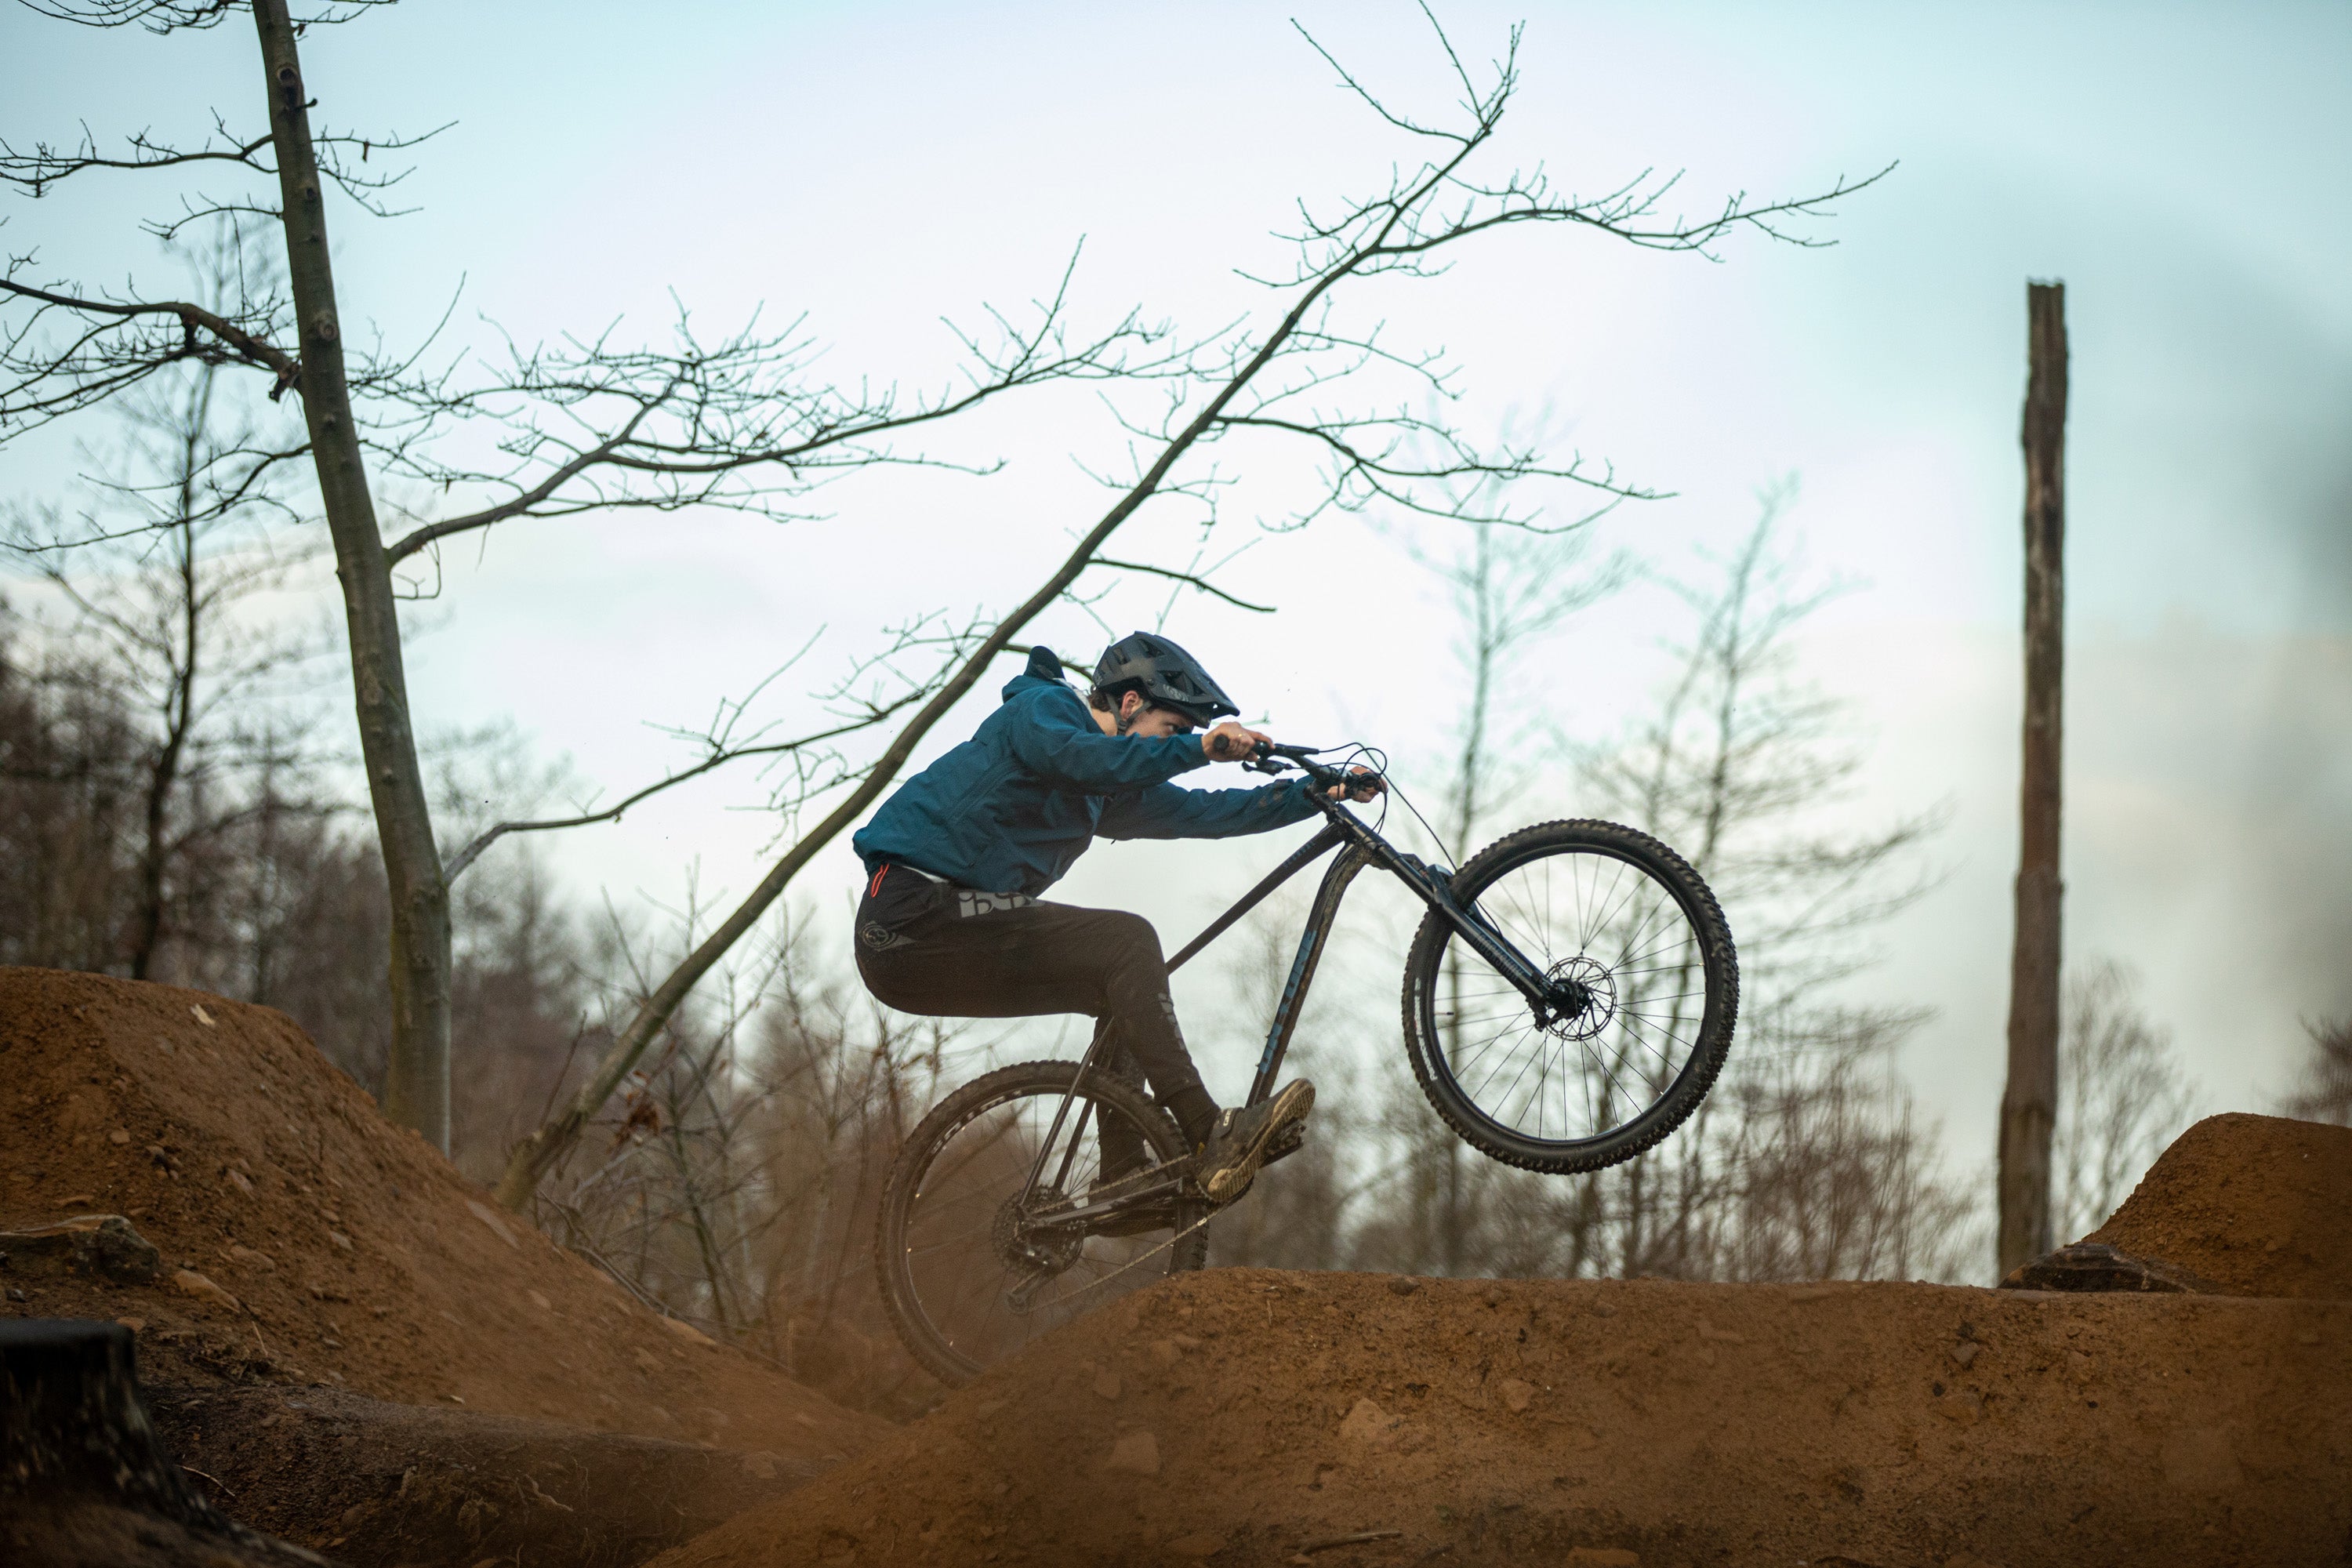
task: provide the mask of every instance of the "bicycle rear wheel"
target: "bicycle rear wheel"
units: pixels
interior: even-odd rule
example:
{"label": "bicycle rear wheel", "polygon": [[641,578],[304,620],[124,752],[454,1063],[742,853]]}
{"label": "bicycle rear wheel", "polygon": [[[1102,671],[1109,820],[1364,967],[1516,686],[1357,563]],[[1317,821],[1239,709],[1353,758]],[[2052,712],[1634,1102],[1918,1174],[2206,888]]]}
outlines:
{"label": "bicycle rear wheel", "polygon": [[1100,1173],[1101,1128],[1107,1124],[1141,1142],[1148,1164],[1172,1163],[1188,1152],[1172,1118],[1122,1079],[1094,1068],[1055,1127],[1078,1066],[1069,1062],[1037,1062],[1000,1068],[950,1094],[919,1122],[892,1165],[879,1207],[876,1258],[883,1302],[904,1344],[924,1366],[951,1386],[967,1383],[989,1366],[1066,1321],[1172,1273],[1204,1267],[1206,1204],[1196,1197],[1168,1200],[1163,1209],[1128,1218],[1129,1235],[1076,1234],[1052,1225],[1054,1211],[1083,1202]]}
{"label": "bicycle rear wheel", "polygon": [[1434,1110],[1467,1142],[1498,1162],[1556,1174],[1594,1171],[1621,1163],[1656,1144],[1692,1113],[1718,1076],[1735,1029],[1738,986],[1736,948],[1719,907],[1701,879],[1675,852],[1644,834],[1612,823],[1584,820],[1544,824],[1507,836],[1471,858],[1453,878],[1453,892],[1515,947],[1551,987],[1544,1012],[1478,955],[1434,909],[1425,917],[1408,955],[1403,996],[1404,1030],[1415,1075]]}

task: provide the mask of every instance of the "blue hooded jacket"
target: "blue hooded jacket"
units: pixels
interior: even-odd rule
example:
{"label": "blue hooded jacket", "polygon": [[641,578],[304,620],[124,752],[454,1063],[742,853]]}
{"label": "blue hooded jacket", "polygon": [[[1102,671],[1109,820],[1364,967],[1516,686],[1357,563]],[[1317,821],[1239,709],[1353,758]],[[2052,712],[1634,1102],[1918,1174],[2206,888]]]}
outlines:
{"label": "blue hooded jacket", "polygon": [[1079,694],[1061,678],[1057,658],[1042,647],[1034,649],[1025,671],[1003,686],[1002,705],[974,733],[900,786],[852,840],[870,874],[885,860],[898,860],[962,886],[992,892],[1038,895],[1062,878],[1097,835],[1115,839],[1232,837],[1265,831],[1307,819],[1317,813],[1303,779],[1249,789],[1203,791],[1180,787],[1166,781],[1209,762],[1199,736],[1106,736]]}

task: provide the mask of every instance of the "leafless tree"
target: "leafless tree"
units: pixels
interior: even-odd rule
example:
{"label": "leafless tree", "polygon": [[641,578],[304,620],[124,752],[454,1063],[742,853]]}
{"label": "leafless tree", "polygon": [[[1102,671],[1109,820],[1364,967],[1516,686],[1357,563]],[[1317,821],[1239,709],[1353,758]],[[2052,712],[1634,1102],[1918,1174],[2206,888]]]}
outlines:
{"label": "leafless tree", "polygon": [[2099,961],[2068,979],[2062,1018],[2060,1096],[2055,1137],[2053,1211],[2056,1236],[2076,1239],[2099,1226],[2112,1215],[2160,1152],[2192,1121],[2192,1095],[2174,1055],[2170,1036],[2147,1017],[2138,1001],[2137,975],[2113,961]]}
{"label": "leafless tree", "polygon": [[1344,311],[1360,286],[1373,279],[1423,279],[1442,273],[1465,245],[1517,227],[1548,226],[1597,234],[1648,249],[1702,253],[1743,228],[1809,245],[1793,226],[1871,180],[1842,181],[1811,196],[1758,204],[1738,195],[1696,220],[1664,215],[1675,180],[1644,174],[1594,196],[1558,189],[1543,173],[1486,173],[1491,149],[1517,86],[1517,29],[1488,71],[1475,75],[1440,28],[1434,35],[1462,94],[1444,122],[1396,110],[1313,45],[1370,115],[1413,151],[1367,195],[1322,208],[1302,202],[1289,270],[1256,279],[1271,291],[1273,308],[1150,363],[1156,410],[1122,416],[1134,455],[1130,470],[1105,481],[1117,497],[1021,603],[950,638],[946,661],[919,685],[930,694],[828,813],[800,835],[744,900],[651,995],[577,1097],[517,1151],[499,1192],[514,1207],[656,1039],[668,1013],[745,933],[812,857],[866,812],[895,778],[924,735],[973,688],[994,658],[1092,571],[1136,569],[1104,553],[1118,531],[1153,500],[1180,496],[1213,511],[1226,473],[1303,447],[1320,476],[1311,500],[1267,524],[1299,528],[1331,511],[1382,510],[1495,524],[1525,523],[1529,513],[1507,499],[1521,483],[1549,480],[1583,489],[1596,510],[1650,492],[1618,480],[1612,469],[1505,441],[1484,442],[1443,416],[1349,401],[1349,383],[1377,389],[1399,379],[1411,395],[1444,405],[1454,393],[1452,367],[1440,353],[1398,348]]}
{"label": "leafless tree", "polygon": [[[848,470],[936,460],[898,443],[1008,394],[1052,382],[1156,374],[1165,364],[1158,335],[1131,318],[1074,341],[1058,294],[1022,320],[992,312],[988,331],[965,335],[962,382],[915,395],[816,375],[817,342],[798,323],[775,332],[754,326],[707,342],[682,315],[669,343],[644,348],[604,337],[508,351],[499,362],[427,362],[428,343],[389,353],[347,344],[330,257],[327,208],[337,194],[362,213],[387,217],[400,155],[424,138],[313,129],[299,42],[307,28],[363,15],[368,0],[290,10],[287,0],[217,5],[134,0],[54,0],[34,8],[61,21],[172,33],[250,14],[259,44],[265,131],[232,130],[229,116],[194,142],[137,132],[111,150],[89,134],[67,144],[0,142],[0,180],[34,197],[113,174],[175,182],[222,174],[239,183],[227,196],[180,185],[179,211],[147,226],[166,241],[200,220],[267,225],[280,236],[284,287],[248,274],[230,298],[209,303],[48,275],[29,251],[7,257],[0,297],[0,438],[16,437],[117,398],[181,364],[246,368],[265,376],[270,403],[293,394],[301,412],[236,459],[247,476],[307,470],[334,551],[344,605],[360,742],[388,891],[392,1017],[386,1111],[447,1147],[452,949],[450,881],[471,856],[446,864],[438,846],[405,680],[398,603],[444,542],[519,519],[718,507],[788,519],[811,489]],[[379,486],[405,479],[449,504],[427,516],[380,505]],[[898,703],[851,706],[850,726],[884,721]],[[507,828],[572,825],[564,817]]]}
{"label": "leafless tree", "polygon": [[1823,838],[1817,812],[1851,781],[1861,754],[1842,734],[1840,704],[1796,678],[1794,637],[1824,593],[1780,539],[1786,488],[1769,492],[1761,522],[1706,580],[1673,585],[1695,624],[1654,710],[1617,743],[1587,752],[1583,795],[1570,797],[1543,765],[1549,724],[1496,729],[1501,713],[1545,715],[1547,691],[1503,692],[1542,663],[1513,626],[1547,626],[1609,582],[1609,566],[1578,563],[1576,540],[1496,534],[1494,543],[1550,558],[1506,562],[1473,536],[1445,574],[1457,597],[1463,700],[1450,769],[1441,778],[1440,835],[1461,847],[1543,815],[1624,815],[1706,858],[1742,939],[1746,1005],[1732,1065],[1699,1115],[1658,1151],[1596,1176],[1549,1177],[1509,1169],[1468,1152],[1428,1109],[1385,1026],[1349,1016],[1340,1036],[1390,1042],[1338,1095],[1320,1096],[1309,1143],[1322,1162],[1300,1181],[1279,1166],[1214,1242],[1221,1259],[1336,1256],[1357,1267],[1420,1273],[1567,1277],[1650,1274],[1686,1278],[1957,1277],[1970,1270],[1982,1224],[1971,1194],[1943,1173],[1935,1130],[1919,1119],[1891,1058],[1920,1015],[1899,1008],[1859,1009],[1834,1002],[1824,988],[1864,960],[1856,940],[1918,883],[1904,864],[1930,826],[1923,819]]}
{"label": "leafless tree", "polygon": [[140,763],[146,741],[138,719],[98,671],[75,665],[72,651],[38,647],[4,602],[0,604],[0,963],[106,971],[118,964],[131,894],[124,870],[137,835]]}
{"label": "leafless tree", "polygon": [[[271,477],[244,473],[233,455],[248,447],[251,433],[219,399],[221,366],[196,361],[149,380],[114,400],[121,438],[89,453],[86,493],[72,505],[18,510],[0,535],[7,558],[47,589],[64,615],[46,634],[85,649],[71,666],[118,692],[127,711],[143,714],[135,891],[120,940],[123,963],[131,978],[162,977],[159,964],[186,910],[208,900],[226,842],[254,809],[277,797],[285,769],[300,766],[299,717],[268,700],[269,685],[317,650],[314,639],[251,615],[251,601],[280,588],[295,564],[268,528],[284,511]],[[232,234],[194,257],[201,294],[215,297],[235,287],[239,253]],[[268,772],[274,789],[257,794],[226,787],[233,773]]]}
{"label": "leafless tree", "polygon": [[2282,1103],[2282,1110],[2291,1117],[2352,1126],[2352,1016],[2306,1025],[2311,1049],[2297,1090]]}
{"label": "leafless tree", "polygon": [[[1684,852],[1712,882],[1740,936],[1744,994],[1741,1035],[1722,1081],[1691,1121],[1662,1147],[1626,1165],[1584,1178],[1532,1177],[1439,1145],[1452,1141],[1399,1074],[1390,1092],[1380,1147],[1390,1177],[1358,1206],[1355,1241],[1361,1262],[1412,1270],[1760,1279],[1957,1271],[1964,1266],[1970,1205],[1939,1172],[1932,1130],[1919,1125],[1889,1058],[1917,1016],[1898,1010],[1862,1012],[1833,1003],[1826,988],[1868,959],[1859,938],[1919,885],[1905,864],[1932,825],[1924,817],[1859,831],[1829,812],[1862,763],[1843,728],[1841,704],[1797,677],[1795,635],[1831,589],[1805,573],[1780,536],[1790,489],[1768,490],[1759,523],[1706,580],[1665,584],[1695,622],[1654,710],[1617,742],[1585,750],[1580,791],[1572,803],[1534,771],[1513,815],[1601,815],[1643,826]],[[1467,603],[1465,730],[1448,800],[1448,817],[1461,821],[1477,799],[1481,698],[1475,653],[1501,620]]]}

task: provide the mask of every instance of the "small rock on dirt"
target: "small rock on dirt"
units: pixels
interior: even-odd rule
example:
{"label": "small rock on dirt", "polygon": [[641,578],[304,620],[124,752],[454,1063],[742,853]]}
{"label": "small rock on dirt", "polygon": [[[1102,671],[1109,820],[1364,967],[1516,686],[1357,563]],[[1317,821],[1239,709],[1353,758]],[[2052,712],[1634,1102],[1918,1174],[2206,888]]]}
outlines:
{"label": "small rock on dirt", "polygon": [[1122,1382],[1118,1371],[1106,1369],[1097,1374],[1091,1384],[1092,1390],[1097,1396],[1106,1400],[1118,1400],[1122,1391]]}
{"label": "small rock on dirt", "polygon": [[192,1269],[183,1268],[173,1274],[173,1285],[184,1293],[233,1311],[240,1310],[240,1303],[235,1296],[202,1273]]}
{"label": "small rock on dirt", "polygon": [[466,1203],[467,1208],[477,1219],[510,1247],[519,1248],[520,1245],[506,1222],[493,1210],[478,1200],[468,1199]]}
{"label": "small rock on dirt", "polygon": [[2018,1267],[2001,1280],[2000,1289],[2090,1292],[2129,1291],[2171,1293],[2220,1293],[2221,1288],[2193,1272],[2156,1260],[2131,1256],[2105,1244],[2084,1242],[2068,1246]]}
{"label": "small rock on dirt", "polygon": [[1213,1555],[1224,1546],[1224,1536],[1216,1533],[1200,1532],[1179,1537],[1166,1542],[1164,1550],[1171,1556],[1187,1560],[1204,1560]]}
{"label": "small rock on dirt", "polygon": [[677,1337],[690,1344],[705,1348],[716,1348],[716,1342],[691,1324],[680,1319],[666,1317],[661,1320],[662,1325]]}
{"label": "small rock on dirt", "polygon": [[1151,1342],[1149,1347],[1149,1357],[1155,1365],[1163,1368],[1172,1367],[1177,1363],[1180,1354],[1179,1348],[1172,1340],[1161,1339]]}
{"label": "small rock on dirt", "polygon": [[1533,1384],[1520,1379],[1504,1379],[1499,1385],[1506,1406],[1513,1412],[1524,1412],[1529,1407],[1535,1389]]}
{"label": "small rock on dirt", "polygon": [[1355,1442],[1370,1442],[1384,1435],[1388,1429],[1389,1420],[1387,1413],[1370,1398],[1360,1398],[1351,1407],[1340,1425],[1339,1434],[1342,1438]]}
{"label": "small rock on dirt", "polygon": [[1391,1292],[1400,1296],[1411,1295],[1419,1289],[1419,1281],[1409,1277],[1397,1277],[1390,1280],[1387,1287]]}
{"label": "small rock on dirt", "polygon": [[1156,1436],[1149,1430],[1139,1429],[1124,1434],[1114,1443],[1107,1463],[1109,1469],[1145,1476],[1157,1475],[1161,1468]]}
{"label": "small rock on dirt", "polygon": [[1953,1346],[1948,1352],[1951,1361],[1963,1369],[1969,1367],[1980,1352],[1981,1347],[1973,1342],[1960,1342]]}
{"label": "small rock on dirt", "polygon": [[142,1237],[125,1216],[90,1213],[20,1231],[0,1232],[0,1255],[8,1255],[19,1265],[47,1261],[77,1274],[100,1277],[122,1284],[144,1284],[153,1280],[162,1262],[158,1250]]}

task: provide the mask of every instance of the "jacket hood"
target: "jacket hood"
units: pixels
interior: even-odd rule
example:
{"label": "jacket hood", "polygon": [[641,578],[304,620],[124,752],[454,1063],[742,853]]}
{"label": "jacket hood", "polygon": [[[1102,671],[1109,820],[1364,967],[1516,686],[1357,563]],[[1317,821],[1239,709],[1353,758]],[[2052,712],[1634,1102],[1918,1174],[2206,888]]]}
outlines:
{"label": "jacket hood", "polygon": [[1075,690],[1062,675],[1063,667],[1055,653],[1042,645],[1034,646],[1023,673],[1011,679],[1001,689],[1001,700],[1006,701],[1042,686],[1056,686],[1067,690]]}

